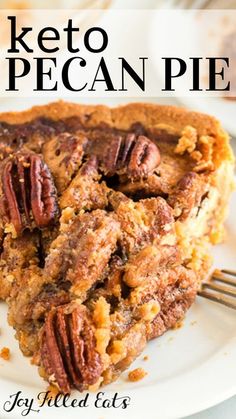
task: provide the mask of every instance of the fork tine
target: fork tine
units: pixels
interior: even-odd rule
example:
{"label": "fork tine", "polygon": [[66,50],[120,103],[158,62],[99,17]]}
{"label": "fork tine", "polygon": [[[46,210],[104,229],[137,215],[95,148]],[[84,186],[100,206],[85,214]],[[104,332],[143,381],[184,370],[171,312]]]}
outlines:
{"label": "fork tine", "polygon": [[[222,273],[222,271],[214,271],[211,280],[221,282],[230,285],[234,287],[236,287],[236,281],[235,279],[231,279],[227,276]],[[227,275],[229,275],[228,272]]]}
{"label": "fork tine", "polygon": [[236,271],[225,269],[223,269],[220,271],[226,274],[231,275],[236,277]]}
{"label": "fork tine", "polygon": [[[236,287],[236,281],[235,279],[236,275],[236,271],[225,269],[220,270],[216,269],[213,273],[211,279],[207,282],[203,283],[201,290],[198,291],[198,295],[210,300],[214,301],[236,310],[236,291],[234,287]],[[227,298],[228,295],[232,298]],[[217,283],[221,282],[222,284]]]}
{"label": "fork tine", "polygon": [[207,288],[217,292],[220,293],[226,294],[233,297],[236,297],[236,291],[234,290],[229,289],[228,287],[216,284],[209,282],[207,283],[203,283],[202,286],[203,289]]}
{"label": "fork tine", "polygon": [[209,299],[215,302],[219,303],[228,307],[236,310],[236,302],[234,302],[230,299],[226,298],[227,297],[223,298],[220,294],[214,294],[205,290],[198,291],[198,295],[207,299]]}

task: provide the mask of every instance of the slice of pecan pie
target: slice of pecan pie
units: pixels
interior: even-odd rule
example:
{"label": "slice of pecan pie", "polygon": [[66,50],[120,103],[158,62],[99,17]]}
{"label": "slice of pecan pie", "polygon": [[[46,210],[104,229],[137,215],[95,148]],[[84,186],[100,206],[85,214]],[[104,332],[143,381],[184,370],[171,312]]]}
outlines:
{"label": "slice of pecan pie", "polygon": [[32,356],[42,376],[55,384],[65,393],[75,388],[81,391],[111,382],[138,356],[149,340],[162,334],[181,320],[195,299],[198,286],[210,267],[209,246],[221,240],[228,201],[233,185],[233,157],[228,137],[214,118],[172,107],[142,104],[133,104],[112,109],[104,106],[87,106],[58,102],[23,112],[0,115],[0,233],[1,245],[0,296],[9,304],[9,323],[15,328],[20,347],[25,355]]}

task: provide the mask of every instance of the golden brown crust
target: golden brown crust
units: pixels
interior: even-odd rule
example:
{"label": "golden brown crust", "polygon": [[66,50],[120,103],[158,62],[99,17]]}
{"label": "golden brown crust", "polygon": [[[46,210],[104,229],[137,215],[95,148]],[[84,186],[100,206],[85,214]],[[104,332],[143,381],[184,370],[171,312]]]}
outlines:
{"label": "golden brown crust", "polygon": [[80,116],[81,122],[90,127],[96,126],[102,123],[120,129],[127,130],[130,126],[138,121],[145,127],[153,127],[170,130],[179,135],[186,126],[191,126],[196,128],[199,136],[214,136],[216,140],[214,150],[214,159],[217,167],[222,160],[234,161],[233,153],[229,145],[229,135],[222,129],[218,120],[211,116],[204,114],[187,110],[186,109],[173,106],[142,103],[133,103],[112,108],[102,105],[85,105],[61,101],[57,101],[46,105],[35,106],[28,110],[15,112],[6,112],[0,114],[0,120],[12,124],[17,124],[27,122],[39,117],[45,117],[53,120],[57,120],[74,116]]}
{"label": "golden brown crust", "polygon": [[186,109],[173,106],[141,103],[134,103],[112,108],[102,105],[83,105],[75,103],[71,103],[62,101],[58,101],[43,105],[35,106],[28,110],[15,112],[6,112],[0,114],[0,120],[11,124],[15,124],[27,122],[39,117],[46,117],[55,120],[67,118],[77,115],[81,117],[82,121],[91,126],[97,125],[101,122],[120,129],[127,129],[134,123],[138,121],[145,126],[154,126],[158,124],[172,126],[178,134],[187,125],[191,125],[195,127],[201,135],[207,135],[218,134],[221,130],[219,122],[213,117],[203,114],[186,110]]}

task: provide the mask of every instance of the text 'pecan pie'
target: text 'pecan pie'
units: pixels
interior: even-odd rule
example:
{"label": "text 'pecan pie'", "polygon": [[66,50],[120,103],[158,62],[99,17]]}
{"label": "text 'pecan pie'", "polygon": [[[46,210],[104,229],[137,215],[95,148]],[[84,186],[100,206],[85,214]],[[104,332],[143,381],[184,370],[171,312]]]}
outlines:
{"label": "text 'pecan pie'", "polygon": [[149,340],[162,334],[182,319],[186,311],[194,301],[199,283],[205,277],[210,265],[209,246],[220,241],[229,196],[233,186],[233,168],[234,160],[227,135],[216,120],[207,116],[172,107],[143,104],[133,104],[111,109],[104,106],[87,106],[59,102],[18,113],[5,113],[0,116],[0,232],[1,246],[0,297],[8,302],[9,310],[9,323],[14,327],[22,352],[33,359],[43,377],[56,384],[64,394],[74,388],[81,391],[111,382],[138,356]]}

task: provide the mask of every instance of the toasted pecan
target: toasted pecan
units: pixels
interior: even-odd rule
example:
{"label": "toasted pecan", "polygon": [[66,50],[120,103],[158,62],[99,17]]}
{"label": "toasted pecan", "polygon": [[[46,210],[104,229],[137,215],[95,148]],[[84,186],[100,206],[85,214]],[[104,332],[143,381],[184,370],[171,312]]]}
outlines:
{"label": "toasted pecan", "polygon": [[0,199],[0,212],[3,218],[14,226],[17,236],[26,228],[36,227],[43,228],[48,226],[54,222],[58,216],[58,212],[57,195],[52,176],[47,166],[39,155],[27,151],[15,152],[12,156],[3,161],[1,171],[2,191],[2,195]]}
{"label": "toasted pecan", "polygon": [[104,168],[107,175],[112,176],[115,174],[126,174],[128,178],[135,179],[145,177],[159,165],[161,159],[160,152],[156,144],[143,135],[135,136],[135,134],[128,134],[124,139],[119,135],[115,137],[105,153],[103,163]]}
{"label": "toasted pecan", "polygon": [[92,323],[84,306],[62,306],[50,312],[47,316],[45,324],[42,333],[41,358],[42,363],[46,371],[58,385],[61,391],[65,393],[70,393],[71,388],[74,387],[81,391],[89,385],[94,384],[98,379],[102,370],[101,360],[96,348],[96,343]]}

